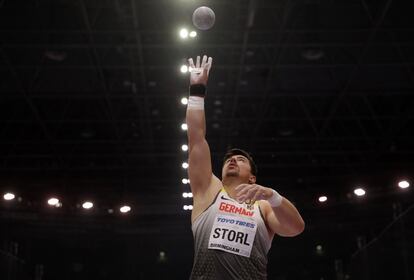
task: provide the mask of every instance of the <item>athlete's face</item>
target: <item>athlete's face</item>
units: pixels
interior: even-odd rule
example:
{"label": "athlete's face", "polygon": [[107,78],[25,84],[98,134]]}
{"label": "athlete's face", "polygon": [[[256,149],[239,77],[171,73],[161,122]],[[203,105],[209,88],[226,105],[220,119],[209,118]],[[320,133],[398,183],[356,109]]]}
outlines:
{"label": "athlete's face", "polygon": [[251,173],[251,169],[249,160],[244,156],[240,155],[234,155],[230,157],[229,157],[224,163],[222,170],[222,178],[229,177],[238,177],[245,178],[250,182],[248,183],[253,183],[255,182],[251,182],[253,177],[255,178]]}

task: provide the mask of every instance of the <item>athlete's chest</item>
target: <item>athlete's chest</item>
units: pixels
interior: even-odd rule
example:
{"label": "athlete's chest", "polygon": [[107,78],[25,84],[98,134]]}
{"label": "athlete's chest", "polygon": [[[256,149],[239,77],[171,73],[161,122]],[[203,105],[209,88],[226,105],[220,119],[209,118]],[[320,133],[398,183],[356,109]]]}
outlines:
{"label": "athlete's chest", "polygon": [[209,238],[208,248],[214,250],[219,250],[238,255],[249,257],[251,252],[259,223],[258,219],[260,215],[258,215],[259,207],[256,205],[241,204],[230,198],[227,194],[220,193],[210,212],[212,223]]}

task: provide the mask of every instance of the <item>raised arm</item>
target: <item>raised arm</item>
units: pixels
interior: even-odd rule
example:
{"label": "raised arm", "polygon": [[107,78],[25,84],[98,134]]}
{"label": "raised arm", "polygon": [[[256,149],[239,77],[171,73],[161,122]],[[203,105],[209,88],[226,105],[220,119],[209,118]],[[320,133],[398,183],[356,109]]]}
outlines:
{"label": "raised arm", "polygon": [[212,63],[212,58],[207,59],[205,55],[200,63],[200,56],[197,56],[196,65],[190,57],[189,61],[190,71],[190,95],[187,108],[186,117],[186,121],[188,128],[187,132],[189,147],[189,166],[188,171],[191,188],[195,199],[206,191],[211,181],[212,175],[212,171],[210,150],[207,142],[205,138],[206,132],[204,105],[205,90],[207,85],[209,71]]}

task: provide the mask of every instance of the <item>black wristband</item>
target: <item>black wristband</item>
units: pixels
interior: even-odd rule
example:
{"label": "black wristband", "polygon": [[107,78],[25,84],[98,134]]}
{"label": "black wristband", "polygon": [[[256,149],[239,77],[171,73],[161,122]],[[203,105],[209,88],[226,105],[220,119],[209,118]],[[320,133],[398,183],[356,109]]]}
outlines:
{"label": "black wristband", "polygon": [[195,85],[190,85],[189,92],[190,92],[189,95],[192,96],[205,97],[206,93],[206,86],[203,84],[193,84]]}

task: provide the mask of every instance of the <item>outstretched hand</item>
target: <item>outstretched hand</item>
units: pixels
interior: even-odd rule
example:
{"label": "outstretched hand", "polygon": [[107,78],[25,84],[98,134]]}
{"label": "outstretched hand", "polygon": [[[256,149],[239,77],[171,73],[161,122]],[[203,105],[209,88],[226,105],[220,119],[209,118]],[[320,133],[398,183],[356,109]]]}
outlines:
{"label": "outstretched hand", "polygon": [[200,65],[200,56],[197,56],[195,66],[192,58],[188,59],[190,70],[190,85],[199,84],[207,85],[208,77],[212,64],[212,57],[208,57],[204,55]]}

